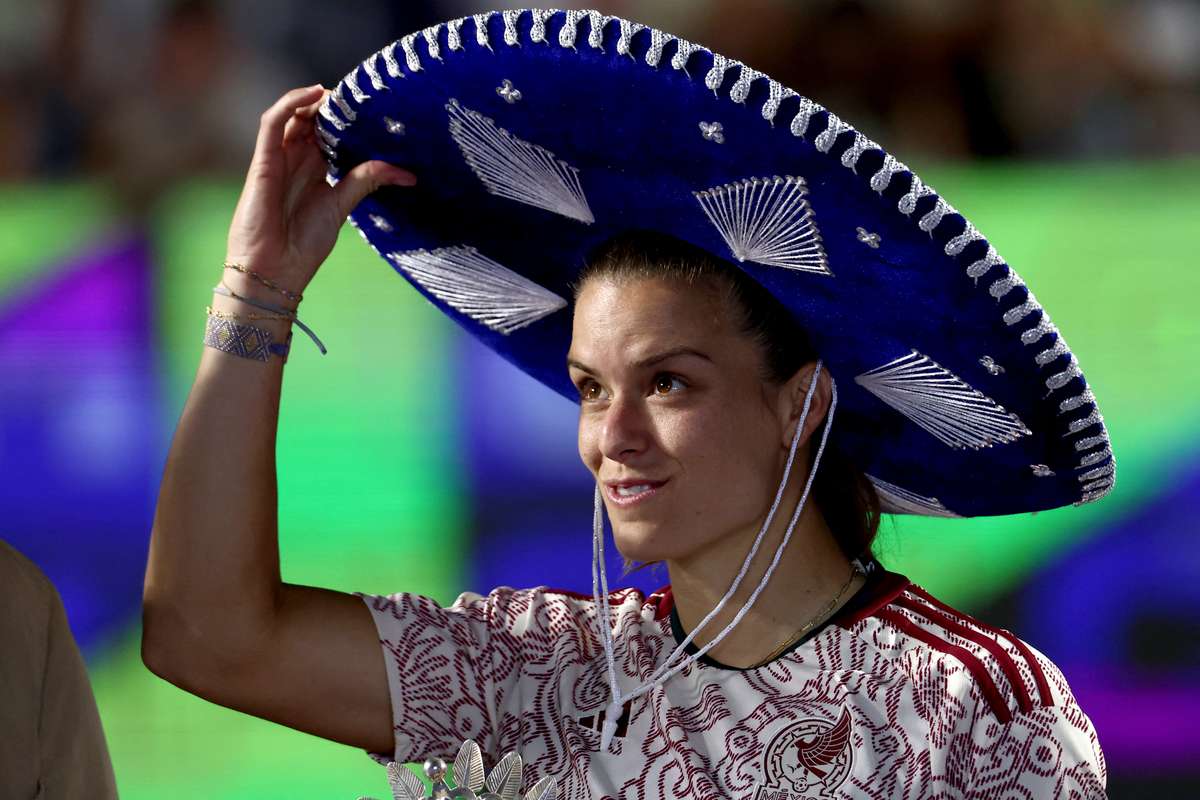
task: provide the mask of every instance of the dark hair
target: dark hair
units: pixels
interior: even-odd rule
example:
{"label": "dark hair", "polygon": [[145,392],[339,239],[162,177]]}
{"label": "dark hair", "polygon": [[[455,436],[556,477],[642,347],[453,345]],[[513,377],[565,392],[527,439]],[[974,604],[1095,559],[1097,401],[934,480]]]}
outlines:
{"label": "dark hair", "polygon": [[[680,281],[688,285],[707,284],[721,293],[738,329],[757,343],[763,354],[762,380],[778,385],[787,381],[798,369],[819,358],[807,334],[792,315],[770,292],[741,269],[685,241],[658,231],[631,230],[604,241],[590,252],[584,268],[572,286],[576,299],[588,281],[599,279],[620,280],[657,278]],[[880,523],[880,502],[875,488],[860,469],[834,447],[827,446],[813,486],[813,497],[841,550],[850,560],[869,554]],[[811,471],[817,448],[810,446],[808,467]],[[626,575],[632,571],[630,561],[626,560]]]}

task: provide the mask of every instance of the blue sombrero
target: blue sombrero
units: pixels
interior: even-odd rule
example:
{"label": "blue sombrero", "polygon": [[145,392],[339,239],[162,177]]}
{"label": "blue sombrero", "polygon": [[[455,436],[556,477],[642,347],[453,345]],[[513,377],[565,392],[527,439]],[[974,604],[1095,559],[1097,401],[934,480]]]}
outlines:
{"label": "blue sombrero", "polygon": [[732,262],[773,292],[805,326],[840,388],[838,421],[831,442],[871,477],[889,511],[940,516],[973,516],[1028,512],[1096,500],[1111,491],[1116,472],[1106,428],[1075,357],[1030,290],[975,227],[903,164],[828,110],[745,65],[648,26],[592,11],[530,9],[483,13],[434,25],[390,44],[354,68],[334,89],[318,115],[319,140],[330,165],[330,183],[363,160],[381,159],[413,171],[421,178],[415,188],[382,187],[357,206],[350,219],[371,246],[436,306],[517,366],[570,399],[579,400],[564,367],[571,331],[570,285],[593,247],[623,231],[648,228],[669,234]]}

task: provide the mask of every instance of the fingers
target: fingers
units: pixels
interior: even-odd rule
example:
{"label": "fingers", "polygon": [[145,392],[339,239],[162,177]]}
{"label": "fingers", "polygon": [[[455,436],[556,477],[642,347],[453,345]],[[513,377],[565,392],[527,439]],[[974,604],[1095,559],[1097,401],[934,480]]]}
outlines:
{"label": "fingers", "polygon": [[294,89],[286,93],[262,114],[255,155],[266,157],[283,147],[285,126],[293,116],[297,109],[316,103],[318,98],[323,99],[324,89],[319,84],[308,87]]}
{"label": "fingers", "polygon": [[417,178],[413,173],[378,160],[360,163],[343,177],[334,188],[339,218],[345,219],[364,197],[385,185],[410,186],[416,184]]}
{"label": "fingers", "polygon": [[283,143],[285,147],[295,141],[304,140],[315,141],[315,119],[320,107],[331,92],[327,89],[322,89],[321,96],[314,102],[295,109],[286,124],[283,136]]}

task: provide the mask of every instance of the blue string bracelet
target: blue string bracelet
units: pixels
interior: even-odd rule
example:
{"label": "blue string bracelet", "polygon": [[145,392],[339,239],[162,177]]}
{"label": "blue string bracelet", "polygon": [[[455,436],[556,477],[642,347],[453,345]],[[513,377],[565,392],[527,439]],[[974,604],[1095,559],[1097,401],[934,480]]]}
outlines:
{"label": "blue string bracelet", "polygon": [[313,331],[296,317],[295,311],[261,302],[238,294],[226,287],[223,281],[217,286],[213,287],[213,291],[267,311],[285,315],[305,332],[313,341],[319,349],[322,355],[327,354],[327,349]]}

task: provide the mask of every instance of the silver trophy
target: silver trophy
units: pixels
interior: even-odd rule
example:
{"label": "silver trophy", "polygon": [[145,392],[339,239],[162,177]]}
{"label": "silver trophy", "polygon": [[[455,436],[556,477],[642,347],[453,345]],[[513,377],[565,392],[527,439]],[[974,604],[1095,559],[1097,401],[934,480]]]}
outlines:
{"label": "silver trophy", "polygon": [[[522,796],[520,787],[522,764],[520,756],[515,751],[505,754],[486,778],[480,748],[474,741],[466,740],[462,744],[449,772],[442,758],[431,758],[424,761],[423,770],[433,783],[431,795],[425,795],[422,781],[402,764],[393,761],[387,764],[387,773],[394,800],[557,800],[558,792],[555,779],[549,775],[540,779]],[[375,800],[361,796],[358,800]],[[447,781],[451,781],[455,784],[452,788]]]}

